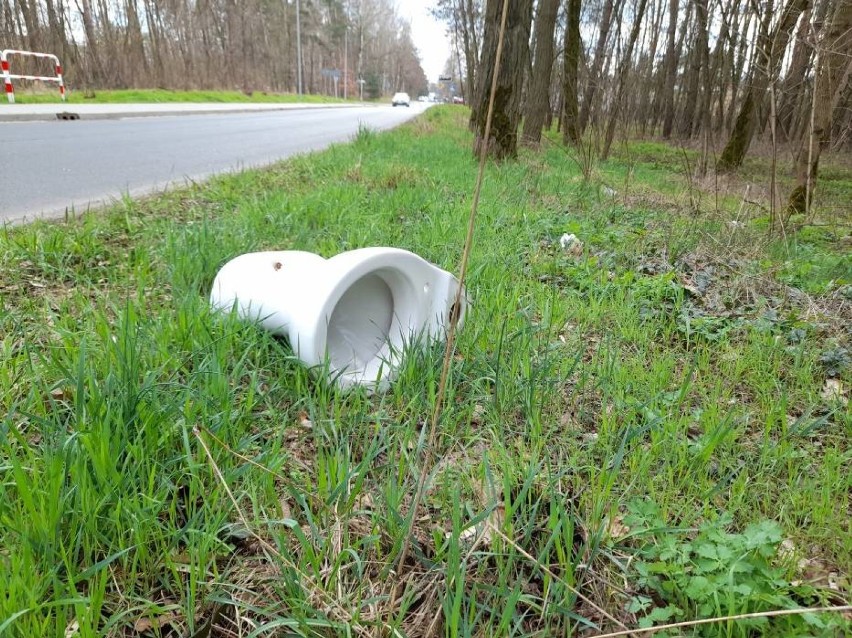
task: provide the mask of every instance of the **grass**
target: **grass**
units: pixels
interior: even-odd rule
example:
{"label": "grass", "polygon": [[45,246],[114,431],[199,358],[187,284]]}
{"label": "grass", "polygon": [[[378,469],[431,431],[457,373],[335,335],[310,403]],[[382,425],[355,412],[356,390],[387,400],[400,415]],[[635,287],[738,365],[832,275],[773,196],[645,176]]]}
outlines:
{"label": "grass", "polygon": [[[299,365],[286,345],[252,327],[211,315],[206,300],[215,271],[229,258],[251,250],[296,248],[326,255],[361,246],[388,245],[410,249],[450,270],[460,257],[475,172],[463,107],[438,107],[388,134],[361,129],[353,143],[142,201],[126,200],[105,213],[5,230],[0,240],[0,487],[0,634],[12,636],[109,636],[426,635],[589,635],[617,625],[585,599],[628,626],[720,614],[848,601],[852,550],[850,527],[849,293],[851,259],[832,229],[786,242],[768,240],[759,223],[736,208],[691,210],[684,176],[624,153],[597,168],[596,181],[584,182],[569,154],[554,143],[487,171],[468,285],[472,306],[460,339],[424,506],[411,526],[412,551],[401,571],[395,565],[405,536],[442,355],[440,346],[412,353],[387,394],[340,393]],[[784,617],[703,627],[699,636],[838,635],[850,630],[848,616]],[[561,250],[558,238],[568,231],[585,243],[579,257]],[[601,182],[618,190],[614,198],[602,194]]]}
{"label": "grass", "polygon": [[[66,97],[69,104],[98,103],[161,103],[184,102],[209,103],[296,103],[300,102],[317,103],[343,102],[343,99],[320,95],[302,95],[282,93],[253,92],[249,94],[237,91],[207,90],[184,91],[160,89],[130,89],[126,90],[96,90],[91,95],[81,90],[68,90]],[[58,90],[46,90],[31,91],[15,89],[16,104],[60,103]],[[1,101],[0,105],[5,105],[6,101]]]}

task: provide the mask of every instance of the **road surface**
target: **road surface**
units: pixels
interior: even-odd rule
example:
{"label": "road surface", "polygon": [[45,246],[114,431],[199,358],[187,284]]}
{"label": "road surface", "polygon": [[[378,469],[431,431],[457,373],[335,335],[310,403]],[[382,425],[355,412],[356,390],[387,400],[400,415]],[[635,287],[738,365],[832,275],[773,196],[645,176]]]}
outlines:
{"label": "road surface", "polygon": [[205,178],[213,174],[267,164],[291,155],[323,148],[332,143],[351,139],[361,123],[375,130],[391,128],[422,112],[426,106],[415,103],[409,108],[378,106],[206,115],[190,115],[94,120],[40,122],[0,122],[0,146],[2,153],[0,192],[0,223],[23,221],[41,216],[57,216],[101,206],[129,194],[134,196]]}

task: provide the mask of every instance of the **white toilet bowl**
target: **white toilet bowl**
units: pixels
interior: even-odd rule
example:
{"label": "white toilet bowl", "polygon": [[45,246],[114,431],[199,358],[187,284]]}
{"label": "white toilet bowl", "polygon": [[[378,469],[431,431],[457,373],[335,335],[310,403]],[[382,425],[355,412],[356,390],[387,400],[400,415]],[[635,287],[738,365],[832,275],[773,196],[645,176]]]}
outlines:
{"label": "white toilet bowl", "polygon": [[[343,387],[363,385],[371,389],[384,389],[393,380],[405,348],[414,343],[425,343],[443,338],[458,288],[458,281],[453,275],[431,264],[413,253],[401,249],[378,247],[348,251],[327,259],[304,251],[275,251],[244,254],[226,263],[214,279],[210,303],[216,311],[229,312],[235,309],[239,318],[257,322],[267,331],[287,337],[297,356],[309,367],[326,371],[329,378]],[[459,322],[463,321],[466,303],[462,294]]]}

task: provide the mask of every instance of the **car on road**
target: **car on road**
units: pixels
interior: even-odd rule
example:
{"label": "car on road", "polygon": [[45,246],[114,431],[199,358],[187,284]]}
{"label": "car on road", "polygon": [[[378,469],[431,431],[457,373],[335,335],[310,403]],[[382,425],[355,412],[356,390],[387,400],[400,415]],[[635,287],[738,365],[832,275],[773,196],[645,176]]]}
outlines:
{"label": "car on road", "polygon": [[392,100],[392,104],[394,107],[399,106],[403,106],[410,107],[410,97],[407,93],[403,92],[398,92],[393,95]]}

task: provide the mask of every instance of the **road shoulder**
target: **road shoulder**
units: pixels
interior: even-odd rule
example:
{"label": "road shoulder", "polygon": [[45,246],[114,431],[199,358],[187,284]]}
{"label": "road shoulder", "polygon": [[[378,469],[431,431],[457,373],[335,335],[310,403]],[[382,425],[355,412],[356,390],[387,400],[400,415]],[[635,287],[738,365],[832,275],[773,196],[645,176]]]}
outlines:
{"label": "road shoulder", "polygon": [[113,119],[135,117],[189,115],[312,109],[347,108],[370,106],[366,103],[150,103],[128,104],[74,104],[52,103],[50,104],[17,104],[0,106],[0,122],[49,121],[60,119],[60,114],[73,114],[78,119],[92,120],[97,119]]}

